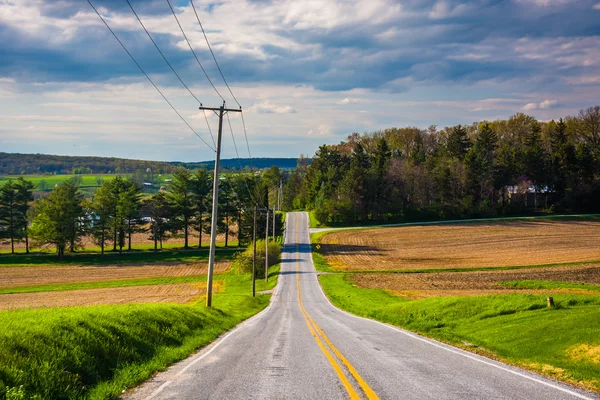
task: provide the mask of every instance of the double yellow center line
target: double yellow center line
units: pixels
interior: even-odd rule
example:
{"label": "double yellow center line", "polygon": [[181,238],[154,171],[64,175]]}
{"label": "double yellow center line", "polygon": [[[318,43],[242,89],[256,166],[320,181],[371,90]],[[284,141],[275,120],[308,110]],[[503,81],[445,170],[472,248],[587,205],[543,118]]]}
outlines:
{"label": "double yellow center line", "polygon": [[309,330],[315,339],[318,345],[334,369],[349,395],[352,400],[361,398],[350,382],[336,359],[333,355],[337,357],[354,378],[362,390],[367,399],[372,400],[379,399],[376,394],[358,373],[352,365],[332,343],[322,330],[306,310],[303,304],[302,298],[300,277],[299,260],[300,255],[299,250],[298,214],[296,214],[295,222],[296,228],[296,278],[299,306]]}

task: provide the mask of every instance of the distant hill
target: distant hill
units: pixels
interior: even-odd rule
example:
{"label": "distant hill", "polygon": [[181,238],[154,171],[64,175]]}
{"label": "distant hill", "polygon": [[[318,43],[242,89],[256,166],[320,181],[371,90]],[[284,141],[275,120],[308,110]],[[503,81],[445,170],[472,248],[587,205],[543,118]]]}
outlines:
{"label": "distant hill", "polygon": [[[107,157],[79,156],[65,156],[38,154],[4,153],[0,151],[0,175],[43,174],[64,174],[79,173],[92,174],[115,173],[131,173],[149,168],[156,173],[172,173],[179,165],[189,169],[208,168],[214,168],[214,161],[190,162],[170,162],[126,159]],[[223,169],[235,169],[251,167],[259,169],[268,168],[274,165],[284,169],[296,168],[296,158],[256,158],[254,159],[224,159],[221,164]]]}
{"label": "distant hill", "polygon": [[[221,160],[221,168],[228,169],[240,169],[240,164],[242,169],[249,168],[261,169],[268,168],[275,165],[282,169],[292,169],[296,168],[297,158],[254,158],[252,159],[244,158],[238,159],[225,159]],[[189,169],[206,168],[214,169],[214,161],[203,161],[195,163],[173,162],[171,164],[184,167]]]}

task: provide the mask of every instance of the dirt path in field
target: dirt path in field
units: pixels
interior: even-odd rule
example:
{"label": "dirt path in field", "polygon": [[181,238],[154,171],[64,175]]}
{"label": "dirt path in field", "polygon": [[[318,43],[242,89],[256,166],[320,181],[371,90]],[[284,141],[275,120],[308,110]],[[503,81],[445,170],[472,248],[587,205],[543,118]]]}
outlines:
{"label": "dirt path in field", "polygon": [[[162,277],[172,277],[206,275],[208,262],[193,262],[191,263],[167,263],[158,265],[154,264],[148,265],[139,264],[121,265],[79,266],[70,265],[58,266],[43,266],[26,268],[18,267],[6,267],[0,268],[0,288],[54,284],[88,282],[128,279]],[[218,259],[215,263],[215,273],[221,273],[229,269],[231,262]]]}
{"label": "dirt path in field", "polygon": [[561,281],[600,285],[600,265],[584,265],[580,266],[571,266],[499,271],[455,272],[432,273],[388,274],[363,273],[354,275],[350,279],[361,287],[391,290],[393,294],[412,299],[418,299],[437,296],[467,296],[517,293],[542,294],[547,295],[557,293],[588,294],[600,294],[600,292],[591,292],[586,290],[572,289],[520,289],[507,287],[500,284],[502,282],[518,280],[542,280]]}
{"label": "dirt path in field", "polygon": [[[84,306],[106,304],[175,303],[184,304],[194,301],[205,294],[205,282],[197,283],[173,284],[93,289],[49,292],[14,294],[0,295],[0,310],[27,308]],[[215,290],[219,290],[220,284],[215,281]]]}
{"label": "dirt path in field", "polygon": [[334,269],[345,270],[399,270],[461,268],[526,265],[591,261],[600,260],[600,222],[580,221],[513,221],[504,222],[426,226],[415,226],[352,231],[338,231],[322,237],[320,250]]}

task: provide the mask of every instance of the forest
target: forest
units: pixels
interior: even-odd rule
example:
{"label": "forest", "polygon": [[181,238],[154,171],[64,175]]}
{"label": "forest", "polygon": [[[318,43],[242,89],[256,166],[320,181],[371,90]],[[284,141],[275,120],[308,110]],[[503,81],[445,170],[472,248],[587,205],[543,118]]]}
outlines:
{"label": "forest", "polygon": [[433,125],[425,130],[413,127],[387,129],[365,134],[354,133],[337,145],[321,145],[309,164],[301,159],[285,185],[283,200],[286,209],[310,209],[321,224],[351,224],[388,221],[423,220],[502,216],[547,213],[600,212],[600,105],[582,110],[576,115],[545,122],[521,113],[516,114],[505,120],[483,121],[469,125],[459,125],[439,129]]}

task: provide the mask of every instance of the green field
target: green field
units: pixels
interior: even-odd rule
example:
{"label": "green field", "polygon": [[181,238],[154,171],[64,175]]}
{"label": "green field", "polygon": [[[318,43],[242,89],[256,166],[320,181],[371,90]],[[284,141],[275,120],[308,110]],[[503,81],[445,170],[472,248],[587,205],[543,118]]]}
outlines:
{"label": "green field", "polygon": [[[201,298],[197,304],[187,305],[162,304],[116,305],[10,311],[0,312],[0,398],[21,399],[66,398],[110,399],[118,397],[125,389],[135,386],[174,362],[183,359],[200,347],[205,346],[219,335],[267,306],[270,295],[260,294],[255,298],[250,297],[251,279],[249,274],[240,275],[229,272],[214,277],[223,283],[224,291],[214,294],[213,309],[206,309]],[[268,283],[257,279],[257,293],[275,287],[279,266],[270,268],[271,278]],[[147,279],[137,284],[154,284]],[[186,278],[191,279],[204,280],[205,277]],[[124,282],[114,282],[108,284],[120,285]]]}
{"label": "green field", "polygon": [[[99,180],[106,181],[113,179],[117,176],[131,176],[131,174],[59,174],[55,175],[10,175],[0,176],[0,186],[1,186],[10,179],[16,179],[20,177],[32,182],[36,185],[36,190],[41,191],[50,191],[54,186],[62,183],[67,180],[74,178],[81,179],[80,185],[84,191],[87,189],[99,187]],[[159,186],[163,184],[166,179],[171,179],[171,174],[166,174],[156,177],[160,182],[154,186],[155,191]],[[145,191],[151,192],[151,190],[146,189]]]}
{"label": "green field", "polygon": [[[0,268],[21,266],[26,267],[34,267],[40,265],[66,265],[70,264],[81,265],[123,264],[146,263],[173,262],[184,262],[207,261],[209,256],[209,248],[204,249],[176,250],[165,250],[157,252],[149,251],[123,252],[123,254],[108,252],[103,255],[96,253],[66,253],[61,261],[55,254],[5,255],[0,256]],[[216,260],[225,259],[229,259],[240,249],[234,248],[218,248],[215,254]]]}

